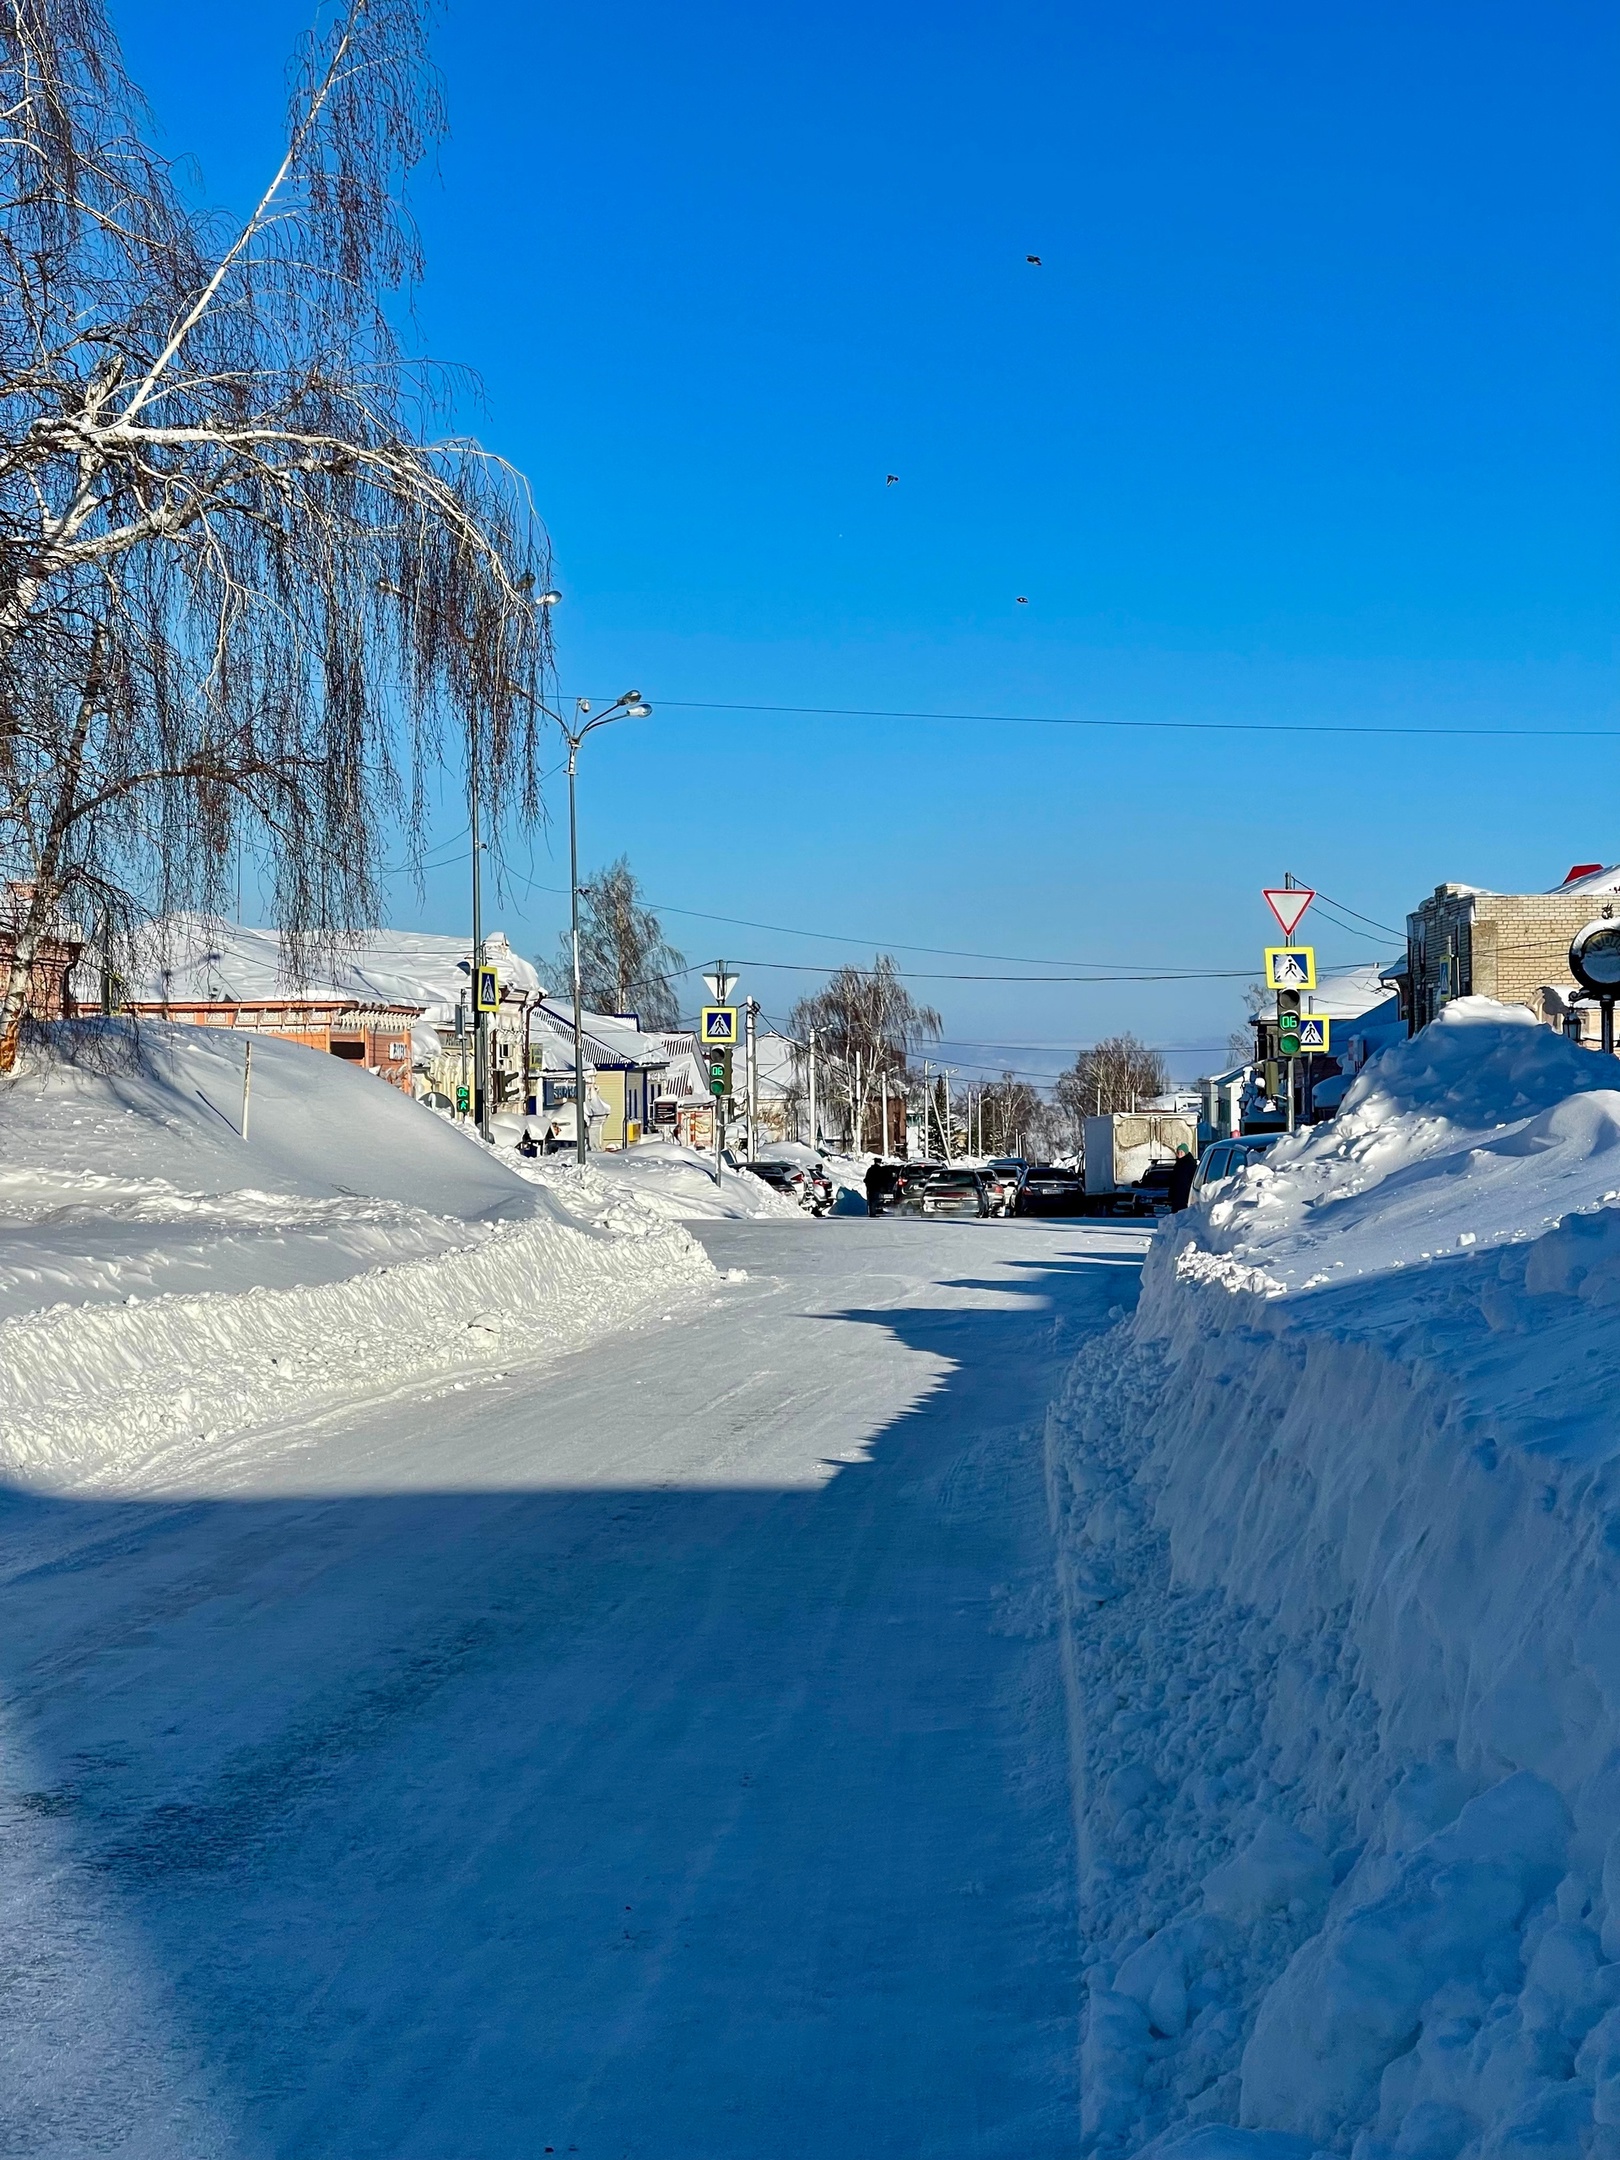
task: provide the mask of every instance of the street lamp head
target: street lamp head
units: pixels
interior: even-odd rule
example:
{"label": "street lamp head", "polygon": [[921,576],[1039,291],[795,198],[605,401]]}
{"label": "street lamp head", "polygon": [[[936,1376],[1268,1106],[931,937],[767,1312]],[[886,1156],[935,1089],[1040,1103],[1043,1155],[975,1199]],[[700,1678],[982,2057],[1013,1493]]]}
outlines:
{"label": "street lamp head", "polygon": [[536,604],[543,607],[553,607],[560,603],[562,597],[559,591],[553,589],[549,589],[536,596]]}
{"label": "street lamp head", "polygon": [[638,700],[625,706],[625,716],[638,718],[650,716],[652,709],[650,704]]}
{"label": "street lamp head", "polygon": [[627,708],[639,704],[642,696],[641,691],[633,689],[621,694],[618,703]]}

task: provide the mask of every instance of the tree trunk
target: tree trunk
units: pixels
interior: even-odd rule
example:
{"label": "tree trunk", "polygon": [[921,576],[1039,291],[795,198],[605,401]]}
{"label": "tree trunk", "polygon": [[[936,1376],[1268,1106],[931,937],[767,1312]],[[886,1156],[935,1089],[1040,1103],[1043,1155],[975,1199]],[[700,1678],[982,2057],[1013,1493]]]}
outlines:
{"label": "tree trunk", "polygon": [[99,628],[92,644],[90,665],[64,758],[56,803],[39,851],[27,910],[17,925],[12,956],[0,1002],[0,1076],[14,1071],[35,960],[63,896],[61,865],[67,837],[75,818],[85,748],[99,693],[103,642]]}

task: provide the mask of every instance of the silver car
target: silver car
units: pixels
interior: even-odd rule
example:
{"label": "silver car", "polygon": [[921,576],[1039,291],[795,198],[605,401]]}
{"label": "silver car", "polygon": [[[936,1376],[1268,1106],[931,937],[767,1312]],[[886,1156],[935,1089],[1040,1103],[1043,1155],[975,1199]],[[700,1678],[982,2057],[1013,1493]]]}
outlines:
{"label": "silver car", "polygon": [[985,1217],[991,1212],[984,1176],[973,1170],[947,1169],[937,1171],[919,1183],[908,1185],[895,1212],[933,1217]]}
{"label": "silver car", "polygon": [[1250,1163],[1258,1160],[1281,1136],[1274,1134],[1257,1134],[1213,1142],[1204,1152],[1190,1192],[1189,1204],[1196,1204],[1229,1189],[1235,1180]]}

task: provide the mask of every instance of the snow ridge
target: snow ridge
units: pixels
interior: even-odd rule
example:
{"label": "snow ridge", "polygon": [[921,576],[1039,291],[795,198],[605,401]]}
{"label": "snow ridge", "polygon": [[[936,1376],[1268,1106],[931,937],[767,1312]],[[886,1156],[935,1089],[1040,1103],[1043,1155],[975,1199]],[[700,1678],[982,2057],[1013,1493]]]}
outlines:
{"label": "snow ridge", "polygon": [[11,1477],[60,1489],[149,1483],[179,1476],[237,1433],[303,1418],[360,1395],[375,1396],[407,1383],[488,1373],[573,1349],[674,1292],[713,1278],[712,1265],[691,1235],[617,1194],[584,1215],[584,1194],[579,1221],[548,1215],[491,1228],[458,1251],[376,1268],[327,1284],[134,1299],[123,1305],[56,1305],[0,1324],[0,1464]]}
{"label": "snow ridge", "polygon": [[1357,2160],[1471,2160],[1620,2151],[1620,1346],[1606,1309],[1620,1298],[1620,1070],[1511,1012],[1470,999],[1368,1067],[1335,1124],[1279,1148],[1230,1205],[1190,1211],[1157,1236],[1135,1318],[1080,1360],[1047,1438],[1085,1736],[1090,1999],[1083,2059],[1086,2150],[1236,2160],[1349,2153]]}

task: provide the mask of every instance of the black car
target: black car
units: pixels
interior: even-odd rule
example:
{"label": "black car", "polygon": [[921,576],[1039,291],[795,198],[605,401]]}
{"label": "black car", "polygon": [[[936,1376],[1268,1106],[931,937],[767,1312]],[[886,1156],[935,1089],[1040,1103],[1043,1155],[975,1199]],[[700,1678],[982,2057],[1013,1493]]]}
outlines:
{"label": "black car", "polygon": [[915,1192],[922,1182],[946,1168],[942,1161],[909,1159],[876,1166],[882,1176],[875,1181],[879,1212],[890,1212],[899,1208],[909,1192]]}
{"label": "black car", "polygon": [[1084,1176],[1081,1172],[1057,1169],[1047,1165],[1034,1165],[1027,1170],[1017,1194],[1014,1211],[1018,1216],[1065,1215],[1086,1213]]}
{"label": "black car", "polygon": [[895,1203],[910,1165],[898,1162],[876,1162],[866,1172],[865,1187],[869,1209],[872,1213],[883,1213]]}

